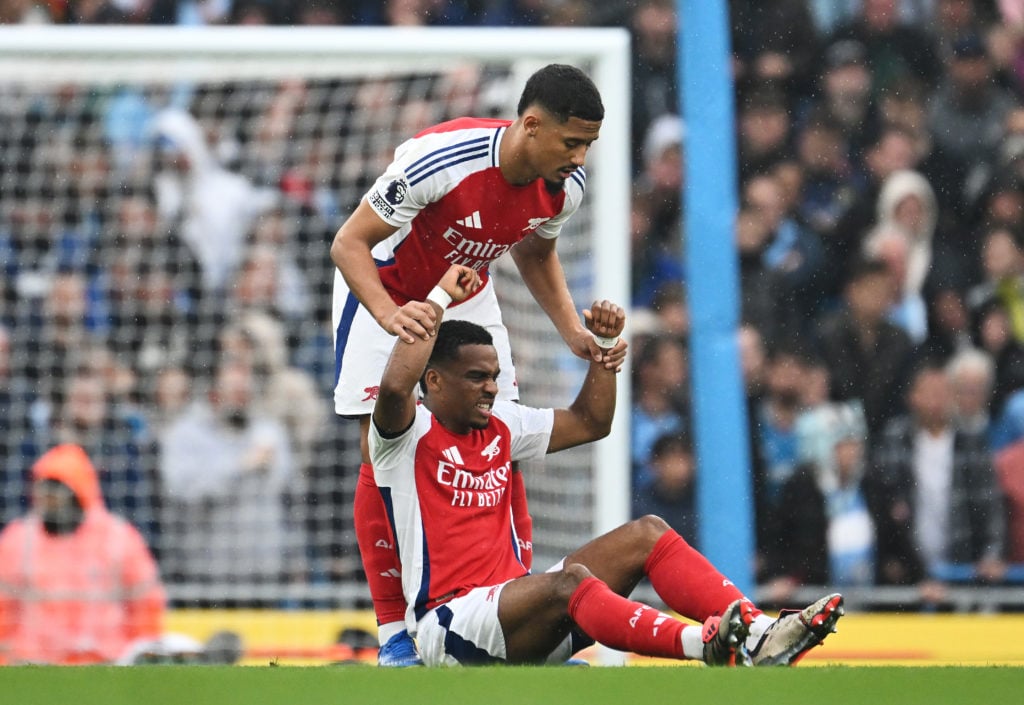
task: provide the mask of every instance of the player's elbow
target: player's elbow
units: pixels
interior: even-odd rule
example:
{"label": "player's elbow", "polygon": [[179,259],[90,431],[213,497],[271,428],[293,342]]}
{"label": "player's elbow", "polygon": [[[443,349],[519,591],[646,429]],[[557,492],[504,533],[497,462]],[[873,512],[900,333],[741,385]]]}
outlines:
{"label": "player's elbow", "polygon": [[335,266],[342,270],[345,262],[346,248],[341,229],[335,236],[330,247],[330,257]]}
{"label": "player's elbow", "polygon": [[607,417],[603,415],[586,415],[583,420],[583,425],[587,439],[586,442],[593,442],[605,438],[610,434],[612,425],[612,418],[609,414]]}
{"label": "player's elbow", "polygon": [[591,442],[604,438],[610,434],[614,415],[614,405],[606,406],[602,405],[595,408],[580,399],[569,408],[580,434],[586,440],[582,442]]}
{"label": "player's elbow", "polygon": [[401,383],[396,380],[386,377],[382,379],[378,390],[377,399],[377,404],[394,404],[396,400],[403,399],[411,393],[411,390],[407,388],[405,384]]}
{"label": "player's elbow", "polygon": [[612,426],[612,420],[610,417],[606,420],[599,420],[594,423],[592,428],[593,440],[599,440],[605,438],[610,434]]}

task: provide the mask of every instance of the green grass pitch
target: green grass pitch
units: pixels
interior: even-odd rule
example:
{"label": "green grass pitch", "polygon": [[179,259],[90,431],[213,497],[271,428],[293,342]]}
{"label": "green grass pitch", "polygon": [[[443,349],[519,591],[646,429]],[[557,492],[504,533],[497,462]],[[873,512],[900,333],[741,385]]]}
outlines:
{"label": "green grass pitch", "polygon": [[766,705],[771,703],[829,705],[887,705],[891,703],[930,705],[1020,702],[1024,688],[1024,669],[1011,667],[809,667],[789,669],[711,669],[700,667],[608,668],[530,667],[383,670],[365,666],[311,667],[215,667],[153,666],[125,668],[97,667],[64,668],[44,667],[0,667],[0,703],[14,705],[257,705],[283,703],[291,705],[347,704],[428,705],[478,704],[483,705],[640,705],[665,703]]}

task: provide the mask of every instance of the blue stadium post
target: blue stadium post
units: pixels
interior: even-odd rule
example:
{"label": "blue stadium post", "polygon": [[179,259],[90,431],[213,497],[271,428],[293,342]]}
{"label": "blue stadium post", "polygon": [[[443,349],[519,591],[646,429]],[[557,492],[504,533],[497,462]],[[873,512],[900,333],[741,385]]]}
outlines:
{"label": "blue stadium post", "polygon": [[677,0],[680,27],[678,49],[680,95],[686,128],[684,204],[686,278],[691,321],[690,340],[694,442],[698,470],[699,549],[744,592],[753,595],[754,520],[746,413],[737,347],[739,312],[738,264],[734,244],[734,222],[737,209],[733,95],[731,75],[727,0]]}

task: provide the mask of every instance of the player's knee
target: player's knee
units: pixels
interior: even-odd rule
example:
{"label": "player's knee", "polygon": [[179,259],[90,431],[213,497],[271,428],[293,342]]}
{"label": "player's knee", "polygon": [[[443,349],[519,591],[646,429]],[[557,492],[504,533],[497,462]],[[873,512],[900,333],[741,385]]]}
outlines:
{"label": "player's knee", "polygon": [[637,543],[637,550],[652,550],[657,541],[671,528],[660,516],[649,514],[634,520],[628,525]]}
{"label": "player's knee", "polygon": [[584,565],[580,563],[570,563],[563,568],[562,572],[566,577],[577,585],[585,579],[592,576],[591,571]]}
{"label": "player's knee", "polygon": [[564,566],[562,570],[558,572],[558,585],[557,589],[560,595],[567,602],[579,585],[587,578],[593,575],[589,569],[584,565],[579,563],[572,563]]}

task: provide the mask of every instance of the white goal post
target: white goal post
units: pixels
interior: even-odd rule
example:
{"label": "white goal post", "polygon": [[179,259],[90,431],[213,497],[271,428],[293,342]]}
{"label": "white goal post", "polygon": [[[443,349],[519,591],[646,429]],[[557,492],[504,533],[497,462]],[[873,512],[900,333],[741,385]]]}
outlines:
{"label": "white goal post", "polygon": [[[0,128],[9,134],[0,138],[0,159],[14,157],[0,172],[0,229],[23,198],[40,204],[60,196],[67,166],[84,140],[104,141],[106,178],[118,183],[117,169],[136,174],[131,158],[113,152],[103,119],[64,141],[59,135],[70,110],[91,108],[96,95],[108,95],[128,85],[146,99],[203,106],[180,99],[183,92],[195,97],[196,86],[230,83],[233,89],[218,92],[195,117],[210,138],[208,119],[235,128],[256,113],[280,108],[274,85],[292,80],[315,86],[345,95],[346,115],[361,121],[360,104],[370,111],[366,124],[339,124],[328,97],[320,96],[317,110],[288,112],[289,127],[271,141],[269,153],[254,157],[244,151],[256,144],[256,128],[246,128],[252,140],[224,140],[210,150],[226,167],[260,188],[260,177],[289,159],[302,160],[314,191],[327,190],[341,210],[307,208],[320,214],[327,233],[335,230],[380,163],[380,152],[397,146],[418,119],[410,104],[423,103],[423,115],[450,117],[489,109],[494,116],[513,116],[518,95],[529,73],[552,60],[579,65],[589,72],[601,91],[606,111],[601,136],[588,157],[588,191],[584,205],[560,238],[559,249],[578,308],[586,308],[595,297],[629,305],[630,119],[629,37],[625,29],[373,28],[252,28],[62,27],[0,27]],[[630,464],[628,372],[619,376],[619,411],[610,437],[592,447],[553,455],[527,481],[535,529],[537,569],[542,569],[593,536],[614,528],[629,518]],[[523,402],[535,406],[568,405],[582,376],[582,364],[573,358],[507,263],[495,266],[495,276],[516,357]],[[168,591],[181,602],[265,596],[271,604],[290,598],[346,606],[344,585],[310,579],[278,588],[265,585],[200,586],[171,584]],[[359,82],[398,76],[403,87],[376,99],[359,92]],[[306,241],[298,262],[329,262],[328,240]],[[345,157],[345,148],[332,149],[335,129],[364,145],[361,161]],[[338,457],[320,445],[309,465],[358,464],[357,455]],[[441,91],[437,82],[467,75],[488,84]],[[309,498],[329,489],[309,482],[301,496]],[[390,112],[403,115],[387,126],[375,122]],[[310,282],[311,297],[323,296],[323,282]],[[105,257],[118,257],[117,247],[105,251]],[[257,127],[274,131],[269,118]],[[326,401],[331,390],[317,387]]]}

